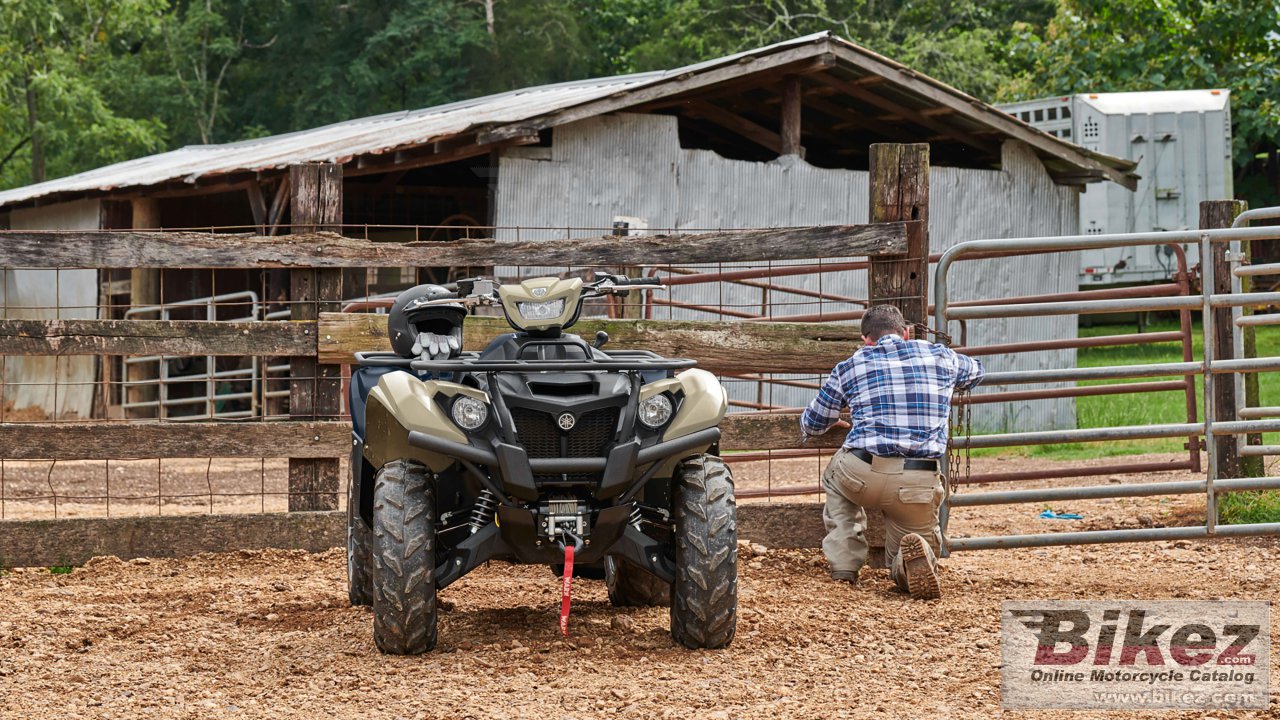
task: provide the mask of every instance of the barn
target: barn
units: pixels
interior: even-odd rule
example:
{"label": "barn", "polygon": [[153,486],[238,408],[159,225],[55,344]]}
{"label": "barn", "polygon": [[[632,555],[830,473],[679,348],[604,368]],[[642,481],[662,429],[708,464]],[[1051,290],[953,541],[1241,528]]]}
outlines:
{"label": "barn", "polygon": [[[192,146],[0,193],[0,229],[196,228],[277,233],[288,226],[288,166],[307,161],[342,165],[344,233],[386,241],[483,236],[526,239],[598,236],[605,227],[624,233],[859,223],[868,221],[868,147],[877,142],[928,142],[931,154],[930,234],[933,252],[969,239],[1077,233],[1080,187],[1099,181],[1135,188],[1134,162],[1093,152],[1035,128],[975,98],[829,33],[821,33],[705,62],[663,71],[539,86],[440,106],[357,119],[294,133],[219,145]],[[138,271],[113,275],[92,269],[45,271],[6,268],[1,289],[5,318],[99,317],[270,318],[288,293],[267,271]],[[259,412],[268,383],[253,383],[254,403],[197,401],[189,412],[98,390],[105,381],[134,371],[90,358],[7,358],[3,400],[10,411],[34,410],[52,417],[188,417]],[[957,297],[1002,297],[1074,291],[1078,261],[1059,255],[977,261],[960,276]],[[857,304],[831,298],[865,298],[865,273],[824,274],[819,298],[811,274],[776,278],[765,314],[776,318],[857,309]],[[706,284],[675,287],[658,317],[706,319],[762,303],[760,288],[742,284]],[[983,407],[975,425],[1043,429],[1075,426],[1072,401],[1063,399]],[[1075,318],[987,320],[967,330],[972,344],[1075,336]],[[158,358],[146,377],[186,372],[214,392],[242,393],[245,377],[264,378],[271,372],[269,361],[256,359],[233,367],[194,363],[185,369]],[[441,279],[449,270],[387,268],[349,279],[345,296],[354,299],[396,290],[425,277]],[[741,384],[732,387],[738,398],[784,406],[802,403],[809,390]],[[1073,349],[1030,356],[992,357],[988,365],[1001,370],[1072,365]]]}

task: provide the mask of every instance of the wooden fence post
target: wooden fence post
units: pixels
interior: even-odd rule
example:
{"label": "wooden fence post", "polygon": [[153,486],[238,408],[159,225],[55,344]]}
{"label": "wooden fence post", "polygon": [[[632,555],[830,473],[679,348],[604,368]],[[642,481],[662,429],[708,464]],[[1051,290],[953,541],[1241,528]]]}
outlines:
{"label": "wooden fence post", "polygon": [[927,229],[929,192],[929,144],[872,144],[870,148],[870,223],[917,220],[925,222],[908,233],[908,251],[904,256],[871,257],[869,276],[869,299],[872,304],[892,304],[900,309],[908,323],[927,324],[927,292],[929,246]]}
{"label": "wooden fence post", "polygon": [[[874,223],[917,220],[923,223],[909,227],[906,254],[871,258],[868,277],[868,297],[871,305],[889,304],[899,308],[908,323],[927,324],[927,292],[929,247],[927,227],[929,192],[929,145],[925,143],[913,144],[871,144],[869,160],[869,222]],[[880,511],[871,508],[868,512],[867,538],[871,548],[869,563],[872,567],[884,567],[884,544],[883,517]]]}
{"label": "wooden fence post", "polygon": [[[342,165],[330,163],[308,163],[290,166],[291,222],[294,232],[324,231],[341,232],[342,212]],[[336,419],[341,413],[341,365],[320,365],[314,355],[292,358],[290,364],[290,414],[292,419]],[[312,511],[337,509],[340,484],[338,459],[289,458],[289,511]],[[291,269],[290,274],[291,320],[317,320],[320,312],[339,311],[342,295],[342,269]]]}
{"label": "wooden fence post", "polygon": [[[1200,229],[1212,229],[1229,228],[1245,206],[1242,201],[1233,200],[1201,201],[1200,208]],[[1235,378],[1233,374],[1227,373],[1212,376],[1212,389],[1215,408],[1214,421],[1230,421],[1236,419],[1236,403]],[[1214,319],[1213,356],[1215,360],[1234,359],[1233,335],[1234,329],[1231,308],[1213,309]],[[1213,294],[1226,294],[1231,292],[1231,274],[1227,256],[1229,249],[1229,243],[1212,243],[1212,258],[1200,258],[1202,272],[1208,261],[1213,263]],[[1218,471],[1218,478],[1240,478],[1241,467],[1236,438],[1230,434],[1215,437]]]}

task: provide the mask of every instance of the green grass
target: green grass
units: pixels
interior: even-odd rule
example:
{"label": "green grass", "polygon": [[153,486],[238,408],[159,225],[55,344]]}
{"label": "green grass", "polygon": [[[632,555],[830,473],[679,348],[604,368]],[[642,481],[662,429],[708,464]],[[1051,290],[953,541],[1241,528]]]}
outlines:
{"label": "green grass", "polygon": [[[1186,399],[1181,391],[1076,398],[1077,428],[1092,428],[1186,422]],[[1171,438],[1122,442],[1057,444],[1003,449],[974,450],[973,456],[1024,456],[1060,460],[1071,460],[1148,453],[1185,452],[1185,439]],[[1179,362],[1183,360],[1181,343],[1171,343],[1084,349],[1077,351],[1077,367],[1092,367]],[[1280,490],[1255,493],[1235,493],[1221,497],[1220,514],[1223,523],[1280,522]],[[1280,373],[1257,373],[1260,406],[1280,405]],[[1280,356],[1280,327],[1263,327],[1256,330],[1257,356]],[[1080,337],[1133,333],[1134,325],[1105,325],[1081,328]],[[1181,379],[1172,377],[1081,382],[1080,386]],[[1193,360],[1202,359],[1203,335],[1197,322],[1193,329]],[[1203,418],[1203,382],[1196,378],[1197,418]],[[1178,330],[1177,324],[1171,322],[1147,326],[1148,333]],[[1264,434],[1264,444],[1280,444],[1280,433]]]}
{"label": "green grass", "polygon": [[48,567],[50,574],[71,574],[74,570],[74,566],[70,565],[57,565]]}

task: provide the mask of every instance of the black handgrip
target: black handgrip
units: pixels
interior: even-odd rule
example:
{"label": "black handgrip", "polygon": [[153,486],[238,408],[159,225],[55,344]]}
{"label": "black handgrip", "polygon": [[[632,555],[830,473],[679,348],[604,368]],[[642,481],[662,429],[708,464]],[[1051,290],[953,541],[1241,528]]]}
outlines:
{"label": "black handgrip", "polygon": [[655,277],[629,278],[618,276],[614,276],[614,285],[620,287],[631,286],[658,285],[663,284],[661,278]]}

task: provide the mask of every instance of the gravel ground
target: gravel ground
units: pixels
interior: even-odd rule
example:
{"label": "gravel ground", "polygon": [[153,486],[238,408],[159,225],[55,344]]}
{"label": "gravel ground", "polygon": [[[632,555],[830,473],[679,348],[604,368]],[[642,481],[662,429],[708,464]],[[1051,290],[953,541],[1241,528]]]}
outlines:
{"label": "gravel ground", "polygon": [[[885,571],[866,571],[856,588],[831,582],[818,551],[742,551],[738,637],[727,651],[687,651],[671,644],[665,608],[610,608],[601,582],[577,581],[569,642],[557,634],[558,582],[546,569],[492,563],[442,592],[441,639],[436,653],[414,658],[383,658],[372,644],[370,610],[346,607],[344,557],[338,550],[313,555],[283,551],[244,552],[171,560],[97,559],[65,576],[24,568],[0,577],[0,718],[634,718],[1023,717],[999,708],[999,607],[1005,599],[1271,599],[1280,587],[1280,542],[1240,540],[1021,550],[956,555],[943,563],[943,600],[915,603],[893,590]],[[1076,522],[1035,520],[1032,508],[988,508],[955,515],[955,534],[1087,528],[1109,514],[1114,524],[1187,524],[1201,508],[1193,498],[1167,502],[1149,498],[1120,504],[1071,506],[1087,516]],[[1265,712],[1156,713],[1151,718],[1277,717]],[[1039,711],[1025,717],[1079,719],[1088,713]]]}

